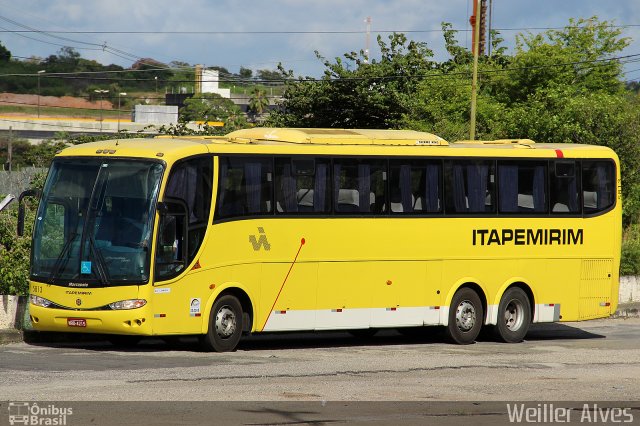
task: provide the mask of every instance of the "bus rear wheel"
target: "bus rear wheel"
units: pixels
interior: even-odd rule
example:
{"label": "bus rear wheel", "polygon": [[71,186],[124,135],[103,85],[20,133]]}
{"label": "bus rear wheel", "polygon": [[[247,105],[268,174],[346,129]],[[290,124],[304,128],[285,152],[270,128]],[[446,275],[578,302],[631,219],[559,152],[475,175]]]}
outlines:
{"label": "bus rear wheel", "polygon": [[446,329],[447,335],[450,340],[458,344],[470,344],[474,342],[478,336],[481,330],[484,316],[482,303],[477,293],[473,290],[469,288],[462,288],[455,293],[450,306],[448,325]]}
{"label": "bus rear wheel", "polygon": [[498,321],[494,329],[498,338],[507,343],[517,343],[522,341],[527,333],[531,320],[531,311],[529,298],[521,288],[513,287],[507,290],[502,297],[498,309]]}
{"label": "bus rear wheel", "polygon": [[200,344],[204,351],[226,352],[235,350],[242,333],[242,327],[243,313],[241,305],[236,297],[229,295],[224,295],[216,300],[211,311],[207,333],[200,337]]}

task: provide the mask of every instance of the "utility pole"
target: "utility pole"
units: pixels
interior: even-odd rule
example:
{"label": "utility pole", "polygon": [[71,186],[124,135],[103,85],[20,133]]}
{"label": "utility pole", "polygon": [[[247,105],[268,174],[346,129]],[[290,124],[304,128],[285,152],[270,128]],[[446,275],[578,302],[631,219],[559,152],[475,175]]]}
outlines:
{"label": "utility pole", "polygon": [[487,0],[481,0],[480,5],[480,21],[479,26],[480,24],[479,31],[480,32],[479,39],[479,55],[485,55],[486,49],[486,36],[487,32],[486,30],[487,4]]}
{"label": "utility pole", "polygon": [[488,56],[491,56],[491,49],[492,45],[491,41],[492,37],[491,38],[492,20],[492,6],[493,0],[489,0],[489,8],[488,12],[489,16],[488,21],[488,28],[487,35],[488,41],[487,45],[488,51]]}
{"label": "utility pole", "polygon": [[37,113],[38,119],[40,116],[40,80],[41,74],[45,73],[45,70],[40,70],[38,71],[37,72]]}
{"label": "utility pole", "polygon": [[470,140],[475,140],[476,116],[477,79],[477,74],[480,38],[480,28],[478,16],[478,13],[481,7],[481,0],[474,0],[474,14],[471,18],[470,21],[473,27],[473,57],[474,55],[473,66],[472,87],[471,98],[470,127]]}
{"label": "utility pole", "polygon": [[8,171],[11,172],[12,170],[12,126],[10,126],[9,129],[8,144],[7,159],[8,167]]}
{"label": "utility pole", "polygon": [[94,92],[98,93],[100,97],[100,117],[99,122],[100,120],[100,133],[102,133],[103,129],[103,101],[104,95],[105,93],[109,93],[109,90],[103,89],[95,89]]}
{"label": "utility pole", "polygon": [[121,96],[127,96],[127,93],[125,92],[119,92],[118,95],[118,120],[117,129],[118,135],[120,132],[120,114],[121,100]]}
{"label": "utility pole", "polygon": [[365,19],[366,29],[366,33],[365,48],[364,52],[365,58],[364,63],[369,63],[370,51],[370,42],[371,24],[372,20],[370,16]]}

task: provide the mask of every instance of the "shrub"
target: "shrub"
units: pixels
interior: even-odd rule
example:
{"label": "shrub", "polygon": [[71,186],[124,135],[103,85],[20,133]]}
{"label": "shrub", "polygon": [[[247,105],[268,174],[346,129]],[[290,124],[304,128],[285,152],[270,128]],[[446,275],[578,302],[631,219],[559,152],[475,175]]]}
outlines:
{"label": "shrub", "polygon": [[636,275],[640,274],[640,225],[631,225],[624,231],[622,246],[622,255],[620,269],[620,275]]}

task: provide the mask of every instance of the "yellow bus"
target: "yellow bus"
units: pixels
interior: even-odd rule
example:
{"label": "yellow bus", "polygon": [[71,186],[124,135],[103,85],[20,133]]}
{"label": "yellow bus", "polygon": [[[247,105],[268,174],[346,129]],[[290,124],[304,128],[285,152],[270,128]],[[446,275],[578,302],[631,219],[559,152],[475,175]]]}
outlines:
{"label": "yellow bus", "polygon": [[34,227],[30,281],[30,314],[35,330],[102,333],[135,340],[143,336],[198,335],[205,350],[234,351],[243,334],[301,330],[346,330],[363,333],[389,328],[443,326],[451,341],[464,345],[474,342],[483,326],[491,327],[504,342],[521,342],[531,323],[584,320],[609,316],[617,308],[621,234],[620,167],[616,154],[606,147],[564,144],[537,144],[529,140],[466,141],[450,143],[432,134],[413,131],[255,128],[233,132],[224,137],[132,139],[90,143],[67,148],[54,158],[42,193]]}

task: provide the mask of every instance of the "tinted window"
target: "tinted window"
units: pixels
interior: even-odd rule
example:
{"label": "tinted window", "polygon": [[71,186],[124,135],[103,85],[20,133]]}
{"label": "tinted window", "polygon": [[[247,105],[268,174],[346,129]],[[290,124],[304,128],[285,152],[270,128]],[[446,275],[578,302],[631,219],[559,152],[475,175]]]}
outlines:
{"label": "tinted window", "polygon": [[177,163],[172,169],[165,192],[165,199],[177,199],[182,201],[187,208],[187,263],[191,262],[203,241],[206,231],[210,212],[212,191],[212,157],[199,157]]}
{"label": "tinted window", "polygon": [[576,161],[557,161],[551,163],[550,178],[550,204],[552,212],[561,214],[580,213],[579,195],[578,191],[579,175],[580,170],[576,165]]}
{"label": "tinted window", "polygon": [[301,158],[294,158],[289,157],[276,159],[276,175],[275,182],[276,204],[276,213],[295,213],[325,213],[330,211],[329,161],[325,159]]}
{"label": "tinted window", "polygon": [[583,161],[582,168],[582,179],[583,201],[584,213],[589,214],[605,210],[613,206],[615,198],[615,174],[614,163],[607,161]]}
{"label": "tinted window", "polygon": [[333,196],[335,212],[341,214],[355,213],[360,214],[378,214],[384,212],[386,203],[385,196],[386,162],[379,160],[368,159],[354,160],[339,159],[334,161],[333,170]]}
{"label": "tinted window", "polygon": [[260,215],[273,213],[272,192],[272,160],[268,158],[230,157],[219,157],[219,178],[216,211],[216,218],[226,218],[250,215]]}
{"label": "tinted window", "polygon": [[495,162],[486,160],[462,160],[460,161],[445,161],[446,209],[448,213],[487,213],[495,211],[495,197],[494,193],[495,179]]}
{"label": "tinted window", "polygon": [[409,160],[391,160],[390,165],[389,191],[390,203],[390,209],[392,213],[433,213],[442,211],[441,194],[441,161]]}
{"label": "tinted window", "polygon": [[520,213],[526,214],[531,213],[542,213],[547,211],[546,202],[546,174],[547,166],[546,162],[519,161],[500,161],[498,164],[499,211],[502,213],[511,213],[515,214]]}

